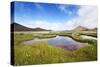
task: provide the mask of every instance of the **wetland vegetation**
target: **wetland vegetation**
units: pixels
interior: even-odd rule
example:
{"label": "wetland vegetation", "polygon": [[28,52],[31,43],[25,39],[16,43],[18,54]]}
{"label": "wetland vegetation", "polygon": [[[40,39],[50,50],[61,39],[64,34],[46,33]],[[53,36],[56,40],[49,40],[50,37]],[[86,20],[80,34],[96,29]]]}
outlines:
{"label": "wetland vegetation", "polygon": [[[35,34],[31,33],[33,34],[17,33],[13,33],[14,35],[14,49],[15,55],[14,53],[15,59],[15,65],[20,65],[35,64],[41,64],[56,63],[70,62],[81,61],[86,61],[97,60],[97,40],[93,39],[85,39],[81,37],[80,38],[81,34],[79,33],[63,32],[49,32],[51,33],[41,34]],[[79,49],[71,51],[72,50],[65,49],[61,47],[57,47],[52,45],[46,41],[33,42],[32,45],[26,45],[22,43],[25,41],[29,41],[33,39],[33,40],[37,38],[40,39],[55,38],[56,36],[60,36],[69,37],[78,42],[83,43],[85,43],[82,45],[88,44],[87,46],[81,47]],[[92,33],[88,33],[92,35],[93,34],[95,33],[93,31]],[[83,35],[88,35],[86,34],[85,34]]]}

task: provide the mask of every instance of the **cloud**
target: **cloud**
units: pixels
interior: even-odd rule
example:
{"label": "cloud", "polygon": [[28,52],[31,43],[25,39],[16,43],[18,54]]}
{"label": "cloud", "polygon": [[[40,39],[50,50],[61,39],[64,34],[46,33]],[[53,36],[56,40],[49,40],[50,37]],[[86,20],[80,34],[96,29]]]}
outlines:
{"label": "cloud", "polygon": [[[65,19],[65,22],[60,23],[62,22],[50,22],[45,20],[41,20],[31,21],[30,22],[25,25],[32,28],[40,27],[41,28],[53,30],[57,31],[66,30],[71,30],[79,26],[85,27],[90,29],[95,28],[97,27],[98,19],[98,10],[96,6],[81,6],[79,10],[77,11],[78,17],[76,17],[68,21]],[[62,9],[63,11],[65,7],[64,6],[60,8]]]}
{"label": "cloud", "polygon": [[34,5],[40,10],[44,10],[44,8],[39,4],[35,3]]}
{"label": "cloud", "polygon": [[66,5],[62,5],[58,6],[58,8],[62,11],[66,11]]}
{"label": "cloud", "polygon": [[97,27],[98,21],[98,10],[96,6],[81,6],[81,7],[78,12],[79,17],[76,19],[76,23],[79,24],[79,25],[90,29],[93,28]]}
{"label": "cloud", "polygon": [[[69,27],[71,29],[75,28],[75,27],[78,27],[78,26],[83,26],[83,27],[86,27],[86,28],[91,29],[97,27],[97,24],[98,24],[98,10],[96,6],[80,6],[80,9],[77,11],[77,15],[79,16],[70,20],[65,22],[69,22],[70,24],[69,24]],[[66,13],[68,12],[68,10],[66,9],[67,7],[66,5],[60,5],[59,8],[62,11]],[[70,10],[69,13],[71,15],[72,13]],[[70,25],[70,24],[73,24],[73,25]],[[72,26],[71,28],[70,26]]]}
{"label": "cloud", "polygon": [[68,10],[68,7],[70,6],[64,5],[59,5],[58,7],[60,10],[61,11],[67,14],[68,15],[70,15],[74,13],[70,10]]}
{"label": "cloud", "polygon": [[57,31],[68,30],[73,29],[73,26],[75,26],[73,22],[70,22],[70,21],[66,23],[66,22],[61,23],[59,22],[51,22],[40,20],[36,20],[38,21],[30,21],[29,23],[21,24],[26,26],[32,28],[34,28],[39,27],[45,29]]}
{"label": "cloud", "polygon": [[32,22],[28,22],[30,23],[25,26],[30,25],[28,27],[34,28],[38,27],[46,29],[58,31],[59,30],[65,30],[67,28],[65,27],[66,25],[62,23],[60,23],[56,22],[58,23],[54,22],[55,23],[51,22],[51,23],[47,21],[39,20]]}

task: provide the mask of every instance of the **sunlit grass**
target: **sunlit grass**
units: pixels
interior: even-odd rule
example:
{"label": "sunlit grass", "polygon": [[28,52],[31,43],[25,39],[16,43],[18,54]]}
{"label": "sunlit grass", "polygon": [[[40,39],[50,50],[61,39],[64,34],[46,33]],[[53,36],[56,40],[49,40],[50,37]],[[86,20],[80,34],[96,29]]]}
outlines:
{"label": "sunlit grass", "polygon": [[52,46],[46,42],[35,42],[37,43],[33,43],[33,45],[20,45],[22,44],[18,45],[15,45],[15,65],[20,65],[35,64],[41,64],[56,63],[70,62],[85,61],[96,60],[97,58],[96,59],[97,54],[96,47],[94,46],[90,46],[92,45],[84,47],[79,49],[80,50],[72,51],[65,50],[62,48],[60,48]]}
{"label": "sunlit grass", "polygon": [[52,38],[57,36],[55,35],[54,35],[42,34],[43,35],[39,34],[41,35],[35,35],[32,37],[41,39],[48,38]]}
{"label": "sunlit grass", "polygon": [[[93,46],[96,45],[97,45],[97,41],[92,39],[83,39],[81,38],[79,33],[72,33],[63,32],[59,33],[55,34],[56,33],[44,34],[39,35],[31,34],[22,34],[24,33],[18,34],[14,34],[14,53],[15,65],[25,65],[29,64],[27,65],[32,64],[41,64],[56,63],[71,62],[86,61],[90,61],[97,60],[97,46]],[[49,42],[35,42],[31,45],[23,45],[21,42],[28,40],[30,40],[34,38],[46,38],[55,37],[57,35],[64,36],[68,36],[77,41],[81,42],[85,43],[84,42],[89,44],[89,46],[87,46],[83,47],[78,50],[72,51],[66,50],[62,48],[56,47],[49,44],[47,43]]]}
{"label": "sunlit grass", "polygon": [[14,45],[18,45],[20,43],[24,41],[33,39],[33,35],[31,34],[26,34],[20,33],[22,34],[14,34]]}
{"label": "sunlit grass", "polygon": [[75,33],[77,34],[73,34],[72,37],[74,40],[85,43],[91,44],[96,46],[97,44],[97,40],[93,39],[85,39],[80,36],[82,35]]}
{"label": "sunlit grass", "polygon": [[19,45],[15,46],[15,64],[18,65],[33,64],[37,64],[50,63],[54,63],[65,62],[68,61],[64,59],[68,56],[64,55],[67,53],[70,53],[64,50],[65,49],[58,48],[51,46],[46,42],[39,42],[37,43],[33,43],[33,46],[23,45]]}

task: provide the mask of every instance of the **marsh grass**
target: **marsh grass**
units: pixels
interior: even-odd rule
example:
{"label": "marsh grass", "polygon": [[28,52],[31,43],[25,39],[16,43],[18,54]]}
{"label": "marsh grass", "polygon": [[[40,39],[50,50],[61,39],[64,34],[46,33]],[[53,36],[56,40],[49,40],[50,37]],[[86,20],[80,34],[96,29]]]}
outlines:
{"label": "marsh grass", "polygon": [[33,39],[33,35],[31,34],[27,34],[21,33],[19,34],[14,34],[14,45],[17,45],[24,41]]}
{"label": "marsh grass", "polygon": [[[14,34],[14,55],[15,65],[23,65],[38,64],[44,64],[57,63],[72,62],[87,61],[92,61],[97,60],[97,46],[94,46],[94,44],[97,45],[97,42],[95,40],[89,39],[91,40],[87,39],[89,40],[85,39],[83,39],[79,36],[81,35],[76,33],[71,34],[73,33],[68,33],[62,32],[64,33],[57,33],[55,36],[54,33],[38,35],[30,34]],[[29,40],[35,38],[44,38],[55,37],[57,35],[64,36],[68,36],[72,38],[77,41],[81,42],[85,42],[87,43],[88,41],[89,46],[86,46],[74,51],[65,50],[65,49],[58,47],[53,46],[49,44],[47,43],[49,42],[35,42],[31,45],[24,45],[20,42],[26,41],[24,40]]]}
{"label": "marsh grass", "polygon": [[42,34],[43,35],[39,34],[41,35],[35,35],[32,37],[41,39],[48,38],[52,38],[57,36],[55,35],[54,35]]}
{"label": "marsh grass", "polygon": [[72,35],[72,39],[73,39],[80,42],[91,44],[96,46],[97,44],[97,40],[93,39],[86,39],[82,38],[80,34],[74,34]]}
{"label": "marsh grass", "polygon": [[70,37],[75,40],[79,42],[91,44],[96,46],[97,44],[97,40],[93,39],[85,39],[80,36],[83,35],[84,35],[96,37],[97,35],[97,33],[95,32],[90,32],[90,33],[85,31],[83,32],[72,32],[74,33],[70,32],[62,32],[57,35],[62,36],[66,36]]}
{"label": "marsh grass", "polygon": [[97,58],[96,59],[97,54],[96,47],[94,46],[90,46],[92,45],[84,47],[79,49],[80,50],[72,51],[64,50],[64,49],[52,46],[46,42],[35,42],[37,43],[33,43],[33,45],[29,46],[31,45],[17,45],[13,48],[15,48],[15,65],[20,65],[35,64],[41,64],[56,63],[70,62],[85,61],[96,60]]}
{"label": "marsh grass", "polygon": [[95,37],[97,37],[97,31],[93,32],[95,31],[83,31],[78,33],[81,35],[85,35]]}

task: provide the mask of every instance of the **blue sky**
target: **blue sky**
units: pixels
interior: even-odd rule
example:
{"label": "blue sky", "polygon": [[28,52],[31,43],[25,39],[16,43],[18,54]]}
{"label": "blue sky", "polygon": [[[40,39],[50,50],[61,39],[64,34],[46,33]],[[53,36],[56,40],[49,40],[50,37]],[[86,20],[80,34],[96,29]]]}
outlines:
{"label": "blue sky", "polygon": [[[68,5],[62,4],[57,4],[41,3],[25,2],[20,2],[16,1],[18,2],[11,2],[14,3],[14,6],[12,6],[12,10],[13,10],[15,11],[11,13],[14,14],[14,22],[21,24],[25,26],[33,28],[38,27],[44,28],[44,29],[59,30],[68,30],[66,29],[70,28],[72,29],[75,23],[73,19],[78,17],[80,16],[78,12],[80,10],[81,6],[77,5],[73,5],[67,4]],[[70,21],[71,19],[71,23]]]}

